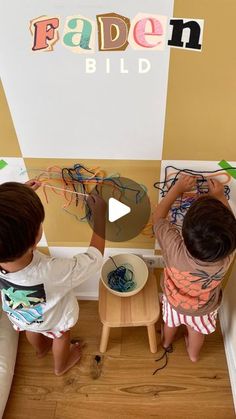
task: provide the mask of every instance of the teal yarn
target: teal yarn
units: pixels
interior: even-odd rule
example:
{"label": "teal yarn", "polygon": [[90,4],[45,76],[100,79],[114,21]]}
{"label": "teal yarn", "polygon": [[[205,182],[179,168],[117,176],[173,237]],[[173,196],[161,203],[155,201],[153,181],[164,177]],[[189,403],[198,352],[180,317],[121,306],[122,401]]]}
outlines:
{"label": "teal yarn", "polygon": [[120,266],[117,266],[113,258],[111,257],[110,257],[116,268],[116,269],[108,273],[107,277],[109,286],[112,290],[120,292],[126,292],[133,291],[137,285],[134,279],[133,267],[129,264],[124,264]]}

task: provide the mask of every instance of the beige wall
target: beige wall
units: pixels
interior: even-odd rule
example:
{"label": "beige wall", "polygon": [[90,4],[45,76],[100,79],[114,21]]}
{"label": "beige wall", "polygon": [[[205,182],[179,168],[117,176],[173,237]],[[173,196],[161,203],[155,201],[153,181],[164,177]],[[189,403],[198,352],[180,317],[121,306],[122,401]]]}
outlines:
{"label": "beige wall", "polygon": [[9,110],[2,84],[0,80],[0,152],[1,156],[10,157],[21,157],[21,154],[12,120]]}
{"label": "beige wall", "polygon": [[232,161],[236,160],[236,76],[235,28],[236,4],[235,0],[175,0],[174,17],[201,18],[205,20],[203,39],[203,48],[202,52],[189,51],[172,48],[171,52],[168,93],[163,159],[200,160],[216,160],[227,159]]}

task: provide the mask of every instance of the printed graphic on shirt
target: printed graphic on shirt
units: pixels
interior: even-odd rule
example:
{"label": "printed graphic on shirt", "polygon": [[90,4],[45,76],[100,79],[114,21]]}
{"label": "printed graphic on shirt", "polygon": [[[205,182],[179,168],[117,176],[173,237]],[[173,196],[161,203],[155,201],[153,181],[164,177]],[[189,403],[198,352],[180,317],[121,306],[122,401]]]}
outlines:
{"label": "printed graphic on shirt", "polygon": [[222,268],[212,275],[202,270],[196,270],[196,273],[187,272],[182,272],[174,268],[166,268],[164,271],[165,278],[164,279],[164,285],[167,297],[171,305],[175,307],[181,307],[186,310],[197,310],[207,306],[212,303],[212,297],[214,300],[214,296],[212,293],[222,279],[225,273]]}
{"label": "printed graphic on shirt", "polygon": [[46,302],[46,297],[45,290],[43,284],[27,287],[14,284],[0,277],[0,287],[2,299],[2,306],[3,310],[7,313],[9,317],[15,319],[23,324],[39,323],[43,322],[43,306]]}
{"label": "printed graphic on shirt", "polygon": [[[198,279],[191,281],[193,283],[200,283],[202,289],[211,288],[213,288],[209,286],[213,283],[214,286],[214,282],[213,281],[219,282],[222,278],[224,274],[222,271],[223,268],[222,268],[215,273],[211,275],[209,274],[205,271],[197,269],[195,270],[199,272],[197,273],[191,273],[192,276],[198,277]],[[217,283],[216,286],[218,285]]]}

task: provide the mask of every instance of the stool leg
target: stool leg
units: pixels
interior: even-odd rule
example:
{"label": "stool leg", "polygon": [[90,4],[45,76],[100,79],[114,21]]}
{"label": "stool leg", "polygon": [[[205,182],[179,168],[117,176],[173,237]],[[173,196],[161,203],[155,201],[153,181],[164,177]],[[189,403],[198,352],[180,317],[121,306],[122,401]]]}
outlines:
{"label": "stool leg", "polygon": [[108,342],[110,331],[110,327],[106,325],[103,325],[102,334],[100,344],[100,352],[102,353],[106,352]]}
{"label": "stool leg", "polygon": [[153,324],[148,326],[147,325],[148,336],[150,348],[150,350],[152,353],[156,353],[157,351],[157,342],[156,335],[155,324]]}

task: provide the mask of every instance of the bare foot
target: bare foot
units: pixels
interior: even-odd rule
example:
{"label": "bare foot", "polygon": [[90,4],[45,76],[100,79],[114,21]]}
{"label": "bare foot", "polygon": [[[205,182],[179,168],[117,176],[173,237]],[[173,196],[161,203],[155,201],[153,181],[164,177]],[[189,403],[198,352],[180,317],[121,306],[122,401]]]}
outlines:
{"label": "bare foot", "polygon": [[64,369],[60,371],[54,371],[55,373],[55,375],[60,376],[67,372],[70,369],[80,360],[81,356],[81,347],[79,343],[78,342],[70,345],[70,354],[66,365]]}
{"label": "bare foot", "polygon": [[39,359],[45,357],[50,350],[52,346],[52,338],[50,343],[49,341],[49,343],[42,352],[36,352],[37,359],[38,357]]}
{"label": "bare foot", "polygon": [[198,357],[194,357],[193,354],[192,356],[189,350],[189,346],[188,335],[185,333],[184,335],[186,347],[187,352],[190,360],[195,363],[196,362],[200,359]]}

